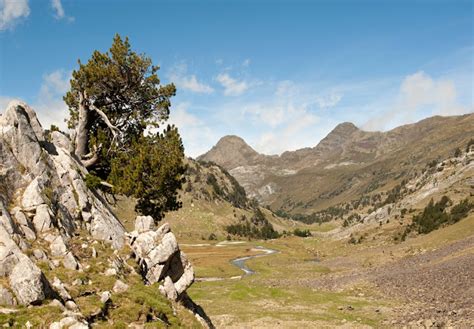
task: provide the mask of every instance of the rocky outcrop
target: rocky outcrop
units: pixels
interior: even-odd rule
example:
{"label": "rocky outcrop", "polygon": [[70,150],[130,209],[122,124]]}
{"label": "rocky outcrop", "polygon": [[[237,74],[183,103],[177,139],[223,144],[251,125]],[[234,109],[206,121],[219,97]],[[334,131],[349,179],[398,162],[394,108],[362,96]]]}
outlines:
{"label": "rocky outcrop", "polygon": [[51,288],[49,283],[39,268],[28,258],[22,255],[18,263],[13,268],[9,276],[9,283],[17,298],[19,303],[25,305],[39,303],[48,297],[53,298],[55,295]]}
{"label": "rocky outcrop", "polygon": [[[131,249],[137,258],[145,284],[163,282],[156,293],[159,297],[160,291],[174,303],[189,299],[185,292],[194,280],[194,269],[179,248],[176,238],[167,224],[155,230],[155,220],[149,216],[138,216],[135,225],[135,230],[127,237],[124,227],[112,212],[101,194],[88,188],[85,182],[87,171],[71,152],[73,148],[68,136],[55,130],[46,136],[33,110],[25,103],[14,100],[0,117],[0,305],[12,307],[19,304],[31,307],[44,304],[64,312],[54,323],[49,324],[51,328],[87,328],[95,321],[107,320],[108,310],[113,304],[115,296],[126,293],[136,284],[139,277],[134,267],[127,263]],[[96,297],[103,305],[86,314],[81,307],[80,298]],[[105,275],[117,278],[111,291],[103,291],[103,287],[93,285],[101,282]],[[12,323],[16,326],[31,327],[31,323]],[[127,281],[129,275],[134,275],[135,279]],[[92,282],[90,275],[96,275]],[[13,310],[12,315],[19,311]]]}
{"label": "rocky outcrop", "polygon": [[[0,179],[8,184],[10,190],[15,192],[18,199],[18,208],[16,212],[21,217],[26,217],[26,222],[20,223],[19,230],[23,235],[31,240],[36,239],[38,235],[51,229],[66,238],[74,234],[78,229],[84,228],[88,230],[94,238],[111,242],[115,248],[120,248],[124,242],[124,228],[102,201],[98,195],[88,189],[84,181],[86,173],[84,168],[70,153],[70,144],[66,136],[58,132],[52,134],[52,142],[46,141],[39,122],[31,108],[26,104],[19,102],[12,102],[5,113],[0,119],[0,158],[2,162]],[[13,193],[5,193],[4,197]],[[8,225],[11,232],[11,225]]]}
{"label": "rocky outcrop", "polygon": [[79,269],[80,265],[68,246],[69,239],[80,230],[88,230],[94,239],[106,241],[116,248],[123,246],[125,241],[124,228],[97,194],[87,188],[84,178],[87,173],[80,163],[71,155],[69,138],[60,132],[51,133],[51,141],[47,140],[35,113],[27,104],[14,100],[9,105],[5,113],[0,116],[0,276],[8,278],[11,289],[20,304],[34,304],[54,295],[51,285],[37,266],[26,254],[31,243],[45,244],[50,246],[49,252],[45,254],[41,249],[32,254],[44,260],[59,258],[64,267],[73,270]]}
{"label": "rocky outcrop", "polygon": [[[179,302],[191,311],[203,326],[210,328],[214,328],[213,324],[202,308],[195,304],[185,292],[193,283],[195,279],[194,269],[185,254],[180,249],[175,236],[171,231],[169,224],[165,223],[157,229],[153,231],[153,225],[142,217],[138,216],[135,223],[135,230],[129,234],[129,243],[131,248],[140,267],[143,278],[150,284],[161,282],[159,289],[160,293],[172,301]],[[148,230],[144,229],[146,226]]]}
{"label": "rocky outcrop", "polygon": [[[130,234],[130,246],[134,253],[137,261],[139,263],[142,274],[146,281],[151,284],[164,280],[164,282],[159,288],[161,293],[170,299],[176,301],[194,281],[194,270],[184,253],[180,250],[175,236],[171,231],[168,223],[161,225],[157,230],[151,230],[139,232],[135,231]],[[136,223],[135,227],[141,227],[142,217],[137,217]]]}

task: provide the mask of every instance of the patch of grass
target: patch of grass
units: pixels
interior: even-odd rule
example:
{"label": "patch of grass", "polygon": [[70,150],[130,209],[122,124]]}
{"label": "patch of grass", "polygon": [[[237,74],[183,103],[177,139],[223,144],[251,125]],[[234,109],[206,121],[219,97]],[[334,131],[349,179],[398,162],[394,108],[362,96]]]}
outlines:
{"label": "patch of grass", "polygon": [[9,314],[0,314],[0,324],[10,324],[11,327],[20,328],[26,328],[26,323],[29,321],[33,328],[41,328],[45,324],[49,324],[53,322],[61,320],[63,317],[61,308],[52,306],[45,305],[41,305],[30,308],[24,307],[16,307],[17,312]]}

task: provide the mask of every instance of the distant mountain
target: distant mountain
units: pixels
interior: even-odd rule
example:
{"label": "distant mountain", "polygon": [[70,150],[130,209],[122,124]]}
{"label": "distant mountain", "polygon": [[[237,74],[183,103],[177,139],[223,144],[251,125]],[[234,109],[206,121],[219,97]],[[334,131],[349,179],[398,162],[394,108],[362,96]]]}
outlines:
{"label": "distant mountain", "polygon": [[386,132],[365,132],[349,122],[339,124],[323,139],[314,147],[285,152],[278,156],[272,156],[260,154],[250,147],[242,138],[235,136],[225,136],[208,152],[197,158],[203,161],[210,161],[220,165],[229,171],[245,189],[249,197],[255,197],[264,204],[270,205],[274,210],[279,209],[294,213],[308,213],[328,207],[335,204],[352,200],[374,191],[382,191],[390,188],[398,182],[421,170],[430,161],[452,155],[456,147],[463,147],[474,134],[474,114],[446,117],[436,116],[411,124],[401,126]]}
{"label": "distant mountain", "polygon": [[265,156],[260,154],[253,149],[241,138],[237,136],[229,135],[231,136],[226,136],[220,139],[216,145],[209,151],[205,154],[199,157],[198,160],[203,160],[216,163],[226,168],[234,168],[238,166],[253,164],[263,160]]}

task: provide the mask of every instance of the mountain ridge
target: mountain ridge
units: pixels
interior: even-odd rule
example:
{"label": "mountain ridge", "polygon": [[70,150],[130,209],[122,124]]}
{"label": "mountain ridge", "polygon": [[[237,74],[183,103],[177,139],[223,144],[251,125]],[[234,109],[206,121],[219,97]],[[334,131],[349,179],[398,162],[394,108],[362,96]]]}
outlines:
{"label": "mountain ridge", "polygon": [[[455,147],[463,147],[469,136],[474,135],[474,113],[456,116],[436,116],[424,119],[417,122],[396,127],[386,132],[362,130],[350,122],[344,122],[338,125],[314,147],[304,148],[272,156],[258,153],[241,138],[237,137],[242,148],[254,150],[248,158],[245,152],[239,154],[239,149],[225,149],[226,143],[218,143],[208,152],[198,157],[199,160],[217,163],[229,171],[246,190],[248,195],[279,210],[285,202],[306,204],[311,203],[318,205],[309,209],[316,210],[324,206],[329,206],[331,202],[314,201],[322,196],[348,192],[346,198],[352,198],[376,186],[381,189],[392,181],[391,176],[398,180],[409,173],[421,169],[428,161],[445,157],[453,152]],[[307,207],[300,207],[299,211],[308,211]],[[224,141],[229,137],[223,137]]]}

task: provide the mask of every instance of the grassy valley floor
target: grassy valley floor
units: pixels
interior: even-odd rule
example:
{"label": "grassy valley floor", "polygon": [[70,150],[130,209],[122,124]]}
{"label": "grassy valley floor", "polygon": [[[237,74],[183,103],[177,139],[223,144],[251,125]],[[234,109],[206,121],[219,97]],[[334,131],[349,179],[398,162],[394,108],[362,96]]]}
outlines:
{"label": "grassy valley floor", "polygon": [[[384,229],[387,235],[374,236],[357,245],[347,243],[347,239],[337,240],[325,233],[309,238],[288,237],[269,241],[245,241],[241,243],[225,244],[214,242],[195,241],[181,246],[194,264],[198,280],[189,291],[190,296],[203,307],[218,327],[252,328],[273,327],[288,328],[315,327],[380,327],[407,326],[428,327],[433,325],[474,326],[473,322],[474,250],[474,215],[456,224],[397,244],[389,240],[390,225]],[[245,263],[257,274],[238,277],[244,273],[228,261],[242,256],[263,253],[254,249],[257,245],[277,250],[277,254],[251,259]],[[214,281],[198,281],[206,278]]]}

